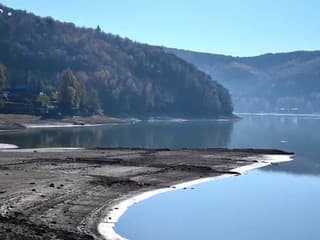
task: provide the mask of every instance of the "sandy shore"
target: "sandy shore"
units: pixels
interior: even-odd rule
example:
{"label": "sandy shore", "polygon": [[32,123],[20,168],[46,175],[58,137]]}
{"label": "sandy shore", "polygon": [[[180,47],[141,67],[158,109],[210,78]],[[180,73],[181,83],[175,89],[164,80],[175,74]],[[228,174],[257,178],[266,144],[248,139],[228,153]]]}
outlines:
{"label": "sandy shore", "polygon": [[0,151],[0,239],[113,239],[123,239],[113,231],[113,227],[116,222],[129,206],[159,193],[187,187],[192,185],[222,177],[238,175],[247,170],[267,165],[273,162],[288,159],[288,153],[274,150],[230,150],[222,149],[188,150],[122,149],[37,149],[21,150],[13,149]]}

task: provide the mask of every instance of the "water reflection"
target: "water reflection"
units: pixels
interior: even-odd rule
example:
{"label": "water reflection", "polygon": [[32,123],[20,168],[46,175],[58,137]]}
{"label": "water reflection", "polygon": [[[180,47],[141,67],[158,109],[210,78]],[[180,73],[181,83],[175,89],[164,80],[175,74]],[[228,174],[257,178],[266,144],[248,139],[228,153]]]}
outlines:
{"label": "water reflection", "polygon": [[295,152],[296,154],[295,161],[265,168],[266,171],[282,171],[297,174],[305,174],[320,175],[320,117],[314,116],[274,116],[259,115],[255,116],[243,116],[242,120],[236,122],[228,121],[224,122],[205,120],[207,121],[169,122],[171,121],[149,122],[142,122],[132,125],[95,127],[85,128],[51,129],[38,129],[30,130],[14,133],[0,133],[0,143],[6,143],[13,144],[23,147],[137,147],[160,148],[198,148],[219,147],[242,148],[275,148]]}
{"label": "water reflection", "polygon": [[0,134],[0,142],[15,144],[21,147],[137,147],[160,148],[197,148],[220,147],[228,147],[233,128],[233,121],[224,122],[208,121],[186,122],[177,123],[164,121],[155,123],[143,122],[131,125],[107,127],[70,128],[50,129],[37,129],[14,133]]}

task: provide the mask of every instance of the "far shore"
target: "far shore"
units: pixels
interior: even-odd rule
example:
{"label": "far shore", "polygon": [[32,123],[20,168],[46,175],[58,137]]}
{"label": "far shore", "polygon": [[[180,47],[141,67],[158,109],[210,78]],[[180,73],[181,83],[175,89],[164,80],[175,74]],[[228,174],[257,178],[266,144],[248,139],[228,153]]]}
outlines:
{"label": "far shore", "polygon": [[126,124],[131,122],[129,120],[111,117],[105,116],[98,116],[98,115],[86,117],[76,116],[70,117],[66,117],[59,119],[44,119],[39,116],[30,115],[14,114],[0,114],[0,131],[14,131],[32,128],[55,128],[78,127],[85,127],[107,125],[111,125]]}
{"label": "far shore", "polygon": [[47,148],[45,149],[8,149],[0,151],[0,179],[4,179],[0,183],[0,239],[64,239],[68,240],[93,239],[119,240],[123,238],[114,232],[113,228],[120,217],[131,205],[159,193],[180,189],[184,190],[193,185],[223,177],[239,175],[245,171],[278,162],[291,160],[292,154],[278,150],[246,149],[186,149],[182,150],[154,149],[111,148],[87,149]]}
{"label": "far shore", "polygon": [[[97,115],[85,117],[81,116],[63,117],[60,119],[45,119],[39,116],[32,115],[14,114],[0,114],[0,132],[17,131],[27,129],[54,128],[66,128],[87,127],[91,127],[109,125],[118,125],[134,123],[140,121],[142,121],[136,118],[120,118],[107,116],[103,116]],[[226,121],[235,121],[241,119],[237,116],[233,115],[231,116],[222,116],[218,118],[213,117],[211,118],[193,118],[171,117],[166,116],[154,117],[141,117],[141,119],[151,122],[160,122],[164,121],[175,122],[185,122],[195,120],[201,121],[203,120]]]}

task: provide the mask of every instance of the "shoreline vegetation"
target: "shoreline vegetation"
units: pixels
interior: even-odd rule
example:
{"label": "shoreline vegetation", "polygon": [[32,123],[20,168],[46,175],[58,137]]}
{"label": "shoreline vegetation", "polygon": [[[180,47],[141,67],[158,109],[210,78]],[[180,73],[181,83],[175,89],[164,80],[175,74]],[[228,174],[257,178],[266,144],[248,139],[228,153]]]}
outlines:
{"label": "shoreline vegetation", "polygon": [[158,149],[109,148],[89,149],[48,149],[10,149],[0,151],[0,178],[5,180],[0,182],[0,239],[7,239],[63,239],[105,239],[110,240],[123,239],[113,231],[113,227],[119,218],[129,206],[144,199],[161,192],[180,189],[187,190],[189,186],[215,179],[216,177],[236,176],[247,170],[268,165],[273,163],[291,160],[293,154],[277,150],[237,149],[188,149],[180,150]]}

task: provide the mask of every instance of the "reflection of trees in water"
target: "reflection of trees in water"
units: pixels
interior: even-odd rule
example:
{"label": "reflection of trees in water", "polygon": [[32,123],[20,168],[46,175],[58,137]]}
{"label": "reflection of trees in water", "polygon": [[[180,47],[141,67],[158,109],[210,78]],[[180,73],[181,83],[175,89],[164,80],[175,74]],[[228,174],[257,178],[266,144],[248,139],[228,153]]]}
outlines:
{"label": "reflection of trees in water", "polygon": [[320,175],[320,129],[319,127],[320,119],[306,119],[294,117],[266,117],[256,116],[254,117],[246,117],[242,120],[237,122],[233,128],[233,122],[198,121],[177,123],[171,122],[157,122],[151,123],[143,122],[132,125],[101,127],[56,129],[38,129],[30,130],[14,133],[4,133],[0,134],[0,143],[6,143],[15,144],[22,147],[138,147],[161,148],[197,148],[220,147],[230,147],[245,148],[249,147],[258,148],[275,148],[295,152],[296,156],[293,162],[280,164],[266,168],[264,170],[283,171],[290,173]]}
{"label": "reflection of trees in water", "polygon": [[103,140],[109,145],[116,146],[131,146],[138,147],[161,148],[196,148],[219,147],[227,147],[229,143],[232,130],[232,122],[227,122],[223,123],[217,122],[191,122],[177,123],[160,122],[156,123],[141,123],[131,126],[126,126],[119,129],[110,129],[110,133],[113,138],[107,138]]}
{"label": "reflection of trees in water", "polygon": [[55,128],[51,129],[39,129],[27,130],[22,132],[18,132],[9,134],[0,134],[0,141],[3,142],[15,144],[21,147],[94,147],[99,144],[99,140],[102,134],[98,129],[92,128]]}
{"label": "reflection of trees in water", "polygon": [[99,147],[103,146],[122,147],[139,147],[162,148],[187,148],[228,147],[233,127],[233,122],[224,122],[204,121],[202,122],[195,122],[173,123],[166,122],[152,123],[142,122],[137,124],[111,127],[70,128],[62,129],[40,129],[30,130],[18,133],[4,134],[0,135],[0,142],[15,144],[22,147]]}

